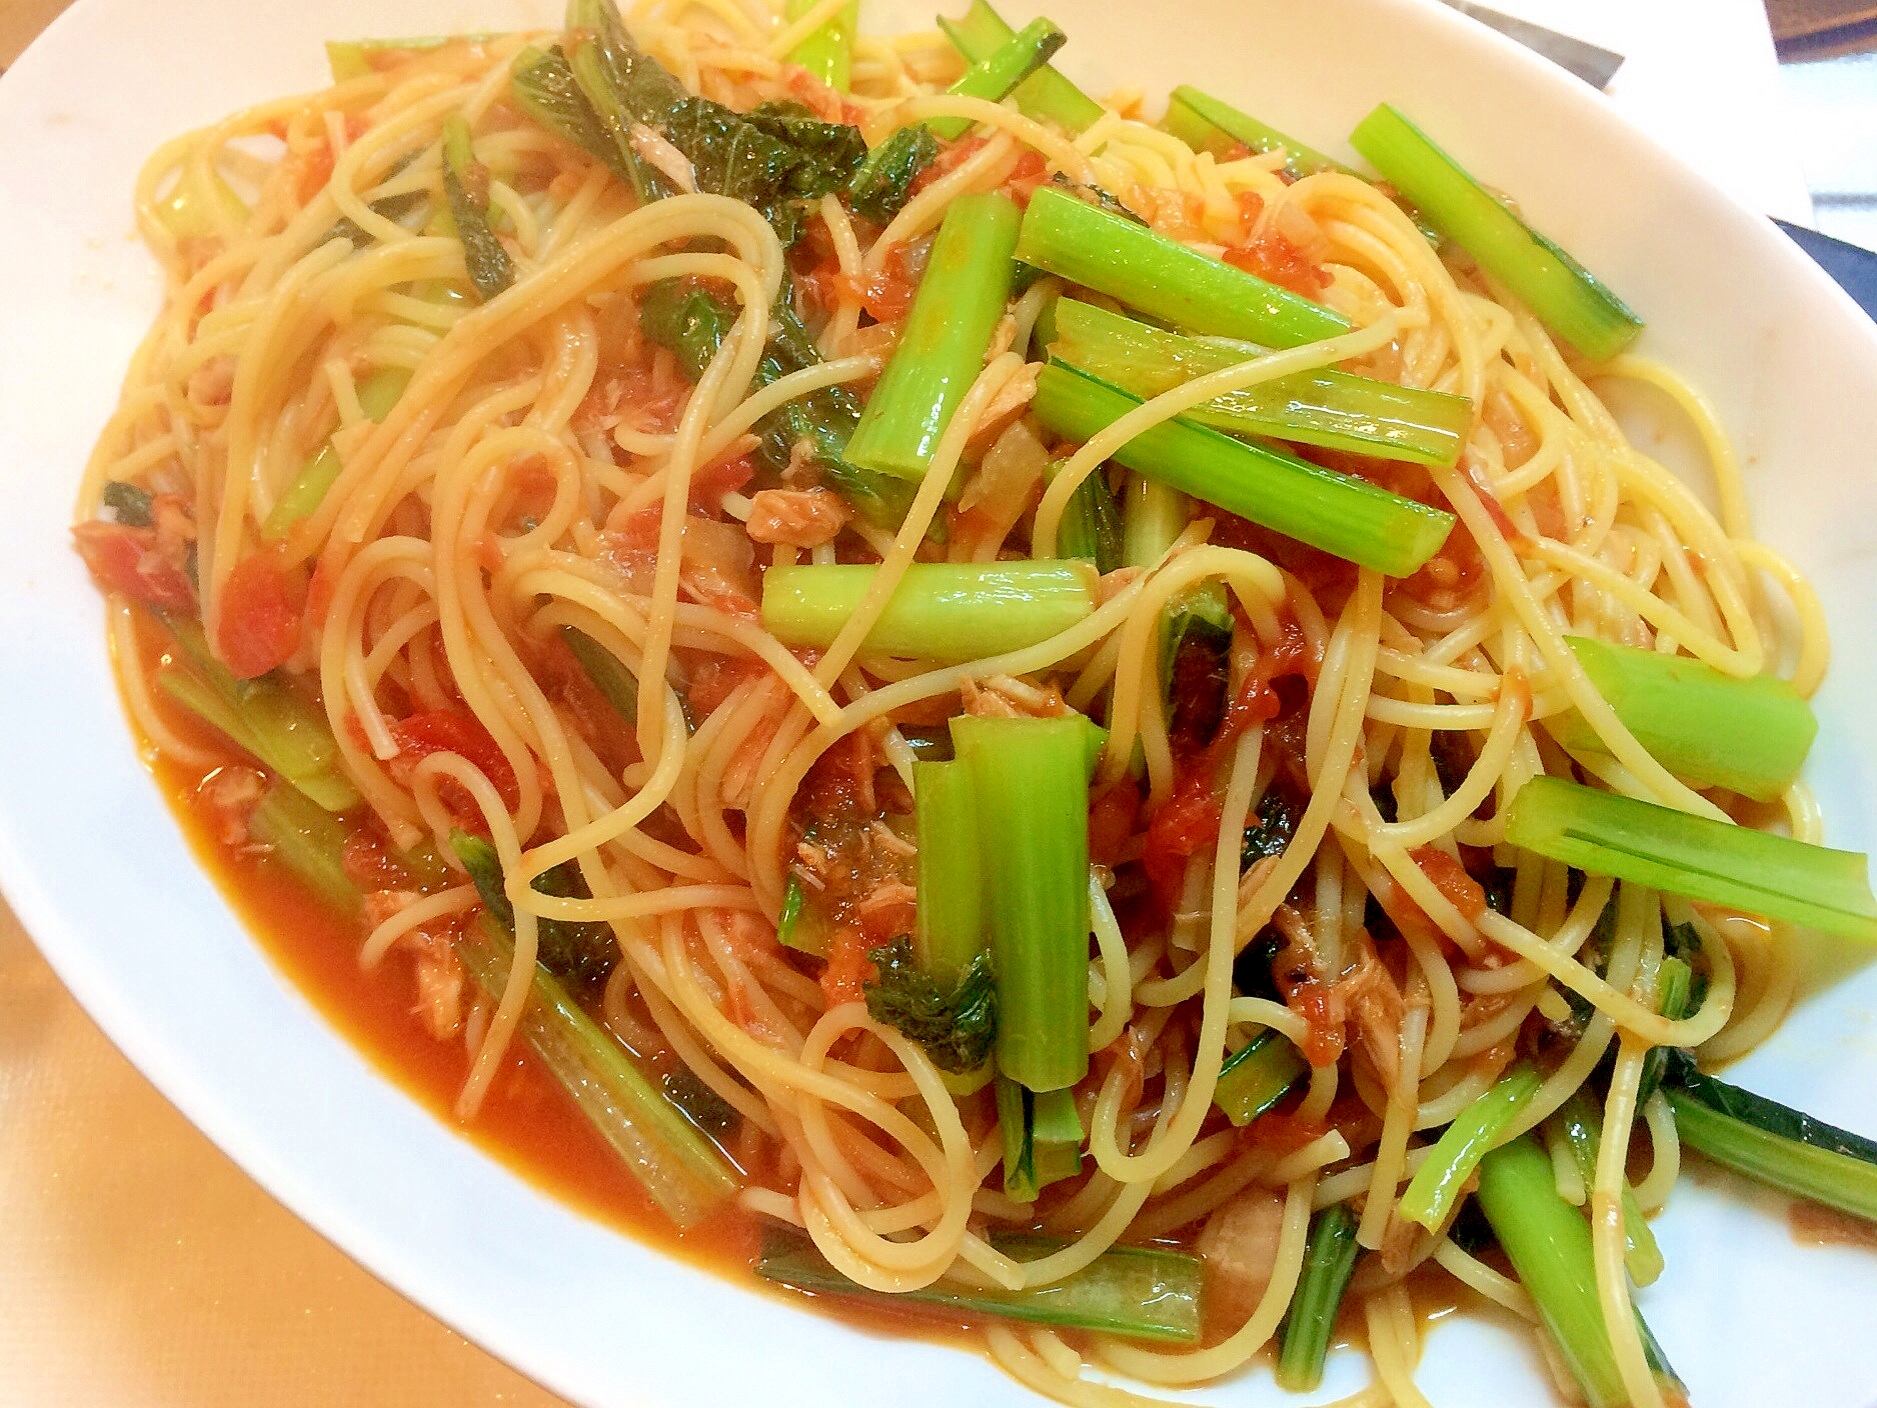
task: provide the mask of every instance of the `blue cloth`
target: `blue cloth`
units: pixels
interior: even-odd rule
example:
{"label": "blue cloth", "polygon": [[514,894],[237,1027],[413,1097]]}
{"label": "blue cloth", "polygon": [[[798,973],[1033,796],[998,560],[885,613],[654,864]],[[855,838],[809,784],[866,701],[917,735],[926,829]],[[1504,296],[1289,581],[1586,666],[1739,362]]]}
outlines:
{"label": "blue cloth", "polygon": [[1781,220],[1775,220],[1776,224],[1828,272],[1873,319],[1877,319],[1877,254],[1863,248]]}

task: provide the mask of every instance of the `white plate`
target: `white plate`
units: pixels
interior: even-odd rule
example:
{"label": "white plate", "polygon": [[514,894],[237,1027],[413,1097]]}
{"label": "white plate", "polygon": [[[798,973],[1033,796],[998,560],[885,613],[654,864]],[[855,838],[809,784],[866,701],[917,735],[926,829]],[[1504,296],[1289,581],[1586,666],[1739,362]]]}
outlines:
{"label": "white plate", "polygon": [[[247,103],[325,82],[321,41],[330,35],[420,33],[554,23],[552,0],[197,0],[186,6],[80,0],[0,82],[0,504],[0,739],[0,884],[77,998],[162,1091],[267,1188],[368,1267],[480,1343],[569,1397],[596,1404],[814,1406],[878,1395],[905,1406],[1025,1402],[1027,1395],[980,1359],[928,1345],[869,1336],[668,1260],[555,1204],[459,1139],[374,1072],[265,961],[196,866],[132,747],[108,670],[99,604],[65,538],[77,474],[159,297],[154,266],[129,235],[132,177],[156,141]],[[1129,81],[1154,94],[1191,80],[1331,150],[1378,99],[1397,101],[1631,300],[1650,323],[1642,348],[1691,374],[1715,401],[1743,454],[1762,533],[1815,576],[1841,653],[1818,704],[1823,727],[1811,770],[1837,844],[1866,850],[1877,835],[1877,710],[1877,646],[1867,633],[1877,617],[1877,331],[1794,247],[1621,123],[1598,96],[1524,52],[1422,0],[1198,0],[1150,5],[1061,0],[1049,9],[1074,38],[1062,66],[1096,92]],[[1849,1408],[1877,1402],[1877,1255],[1795,1246],[1778,1203],[1713,1177],[1682,1184],[1658,1227],[1669,1271],[1639,1299],[1702,1408],[1791,1404]],[[1877,977],[1834,948],[1823,962],[1836,979],[1738,1072],[1742,1080],[1841,1123],[1877,1133]],[[1549,1401],[1529,1342],[1500,1327],[1448,1322],[1432,1334],[1421,1382],[1442,1407]],[[1204,1394],[1206,1401],[1257,1404],[1285,1401],[1260,1370]],[[926,24],[934,3],[868,3],[871,23]],[[1323,1398],[1356,1387],[1364,1366],[1341,1355]]]}

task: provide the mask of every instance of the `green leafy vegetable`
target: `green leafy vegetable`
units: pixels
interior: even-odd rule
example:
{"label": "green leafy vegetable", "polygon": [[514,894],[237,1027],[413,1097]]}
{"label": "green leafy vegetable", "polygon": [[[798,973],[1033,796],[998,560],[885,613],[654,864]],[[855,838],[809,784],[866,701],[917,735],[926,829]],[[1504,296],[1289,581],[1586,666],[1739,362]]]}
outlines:
{"label": "green leafy vegetable", "polygon": [[[1625,1179],[1622,1189],[1621,1212],[1625,1235],[1625,1264],[1631,1278],[1638,1286],[1646,1286],[1658,1279],[1665,1265],[1662,1253],[1630,1185]],[[1591,1099],[1580,1089],[1569,1098],[1557,1118],[1580,1174],[1587,1187],[1594,1183],[1602,1136],[1601,1120]]]}
{"label": "green leafy vegetable", "polygon": [[[755,1272],[765,1279],[813,1293],[853,1296],[879,1305],[903,1307],[907,1302],[946,1310],[1086,1330],[1151,1341],[1193,1345],[1199,1338],[1203,1266],[1198,1257],[1161,1247],[1114,1246],[1082,1270],[1050,1285],[1016,1291],[972,1288],[941,1280],[917,1290],[892,1294],[867,1291],[828,1264],[805,1235],[792,1228],[767,1227]],[[992,1234],[993,1248],[1020,1261],[1035,1260],[1061,1249],[1063,1242],[1028,1235]]]}
{"label": "green leafy vegetable", "polygon": [[[275,504],[262,525],[261,537],[273,543],[285,538],[295,524],[313,515],[345,468],[330,438],[307,462]],[[371,372],[356,388],[359,405],[368,420],[382,423],[413,376],[412,368],[386,365]]]}
{"label": "green leafy vegetable", "polygon": [[[1440,549],[1454,524],[1452,515],[1279,451],[1237,440],[1182,418],[1165,421],[1137,435],[1114,453],[1114,460],[1136,472],[1328,552],[1394,576],[1410,576]],[[1051,362],[1039,374],[1031,412],[1057,435],[1084,443],[1142,403],[1139,399],[1066,365]]]}
{"label": "green leafy vegetable", "polygon": [[778,921],[778,941],[785,946],[818,957],[827,958],[831,947],[831,923],[820,904],[797,874],[790,872],[785,887],[783,904]]}
{"label": "green leafy vegetable", "polygon": [[[1617,1366],[1599,1301],[1590,1228],[1579,1210],[1559,1197],[1550,1157],[1531,1135],[1523,1135],[1486,1154],[1479,1164],[1478,1203],[1590,1408],[1626,1408],[1630,1401]],[[1665,1384],[1675,1380],[1638,1311],[1636,1321],[1652,1366]]]}
{"label": "green leafy vegetable", "polygon": [[466,270],[481,299],[488,301],[507,289],[514,279],[512,260],[488,224],[487,169],[475,160],[469,126],[460,114],[445,120],[442,130],[443,184],[458,237],[464,247]]}
{"label": "green leafy vegetable", "polygon": [[[1107,574],[1124,564],[1124,531],[1120,511],[1103,466],[1098,468],[1085,477],[1066,506],[1058,533],[1057,550],[1062,557],[1094,561],[1098,573]],[[1060,468],[1062,461],[1049,466],[1049,478]]]}
{"label": "green leafy vegetable", "polygon": [[135,527],[149,527],[153,525],[152,510],[153,497],[149,491],[131,483],[119,481],[106,482],[102,494],[102,504],[118,524]]}
{"label": "green leafy vegetable", "polygon": [[637,679],[615,656],[586,634],[571,626],[564,626],[561,632],[563,639],[590,680],[619,716],[628,723],[636,722],[638,706]]}
{"label": "green leafy vegetable", "polygon": [[1294,181],[1324,171],[1350,172],[1348,167],[1190,85],[1181,85],[1173,90],[1162,128],[1195,149],[1224,159],[1238,145],[1256,154],[1282,149],[1287,153],[1284,169]]}
{"label": "green leafy vegetable", "polygon": [[633,181],[633,174],[580,85],[562,48],[555,46],[547,50],[531,47],[522,51],[511,67],[510,91],[516,106],[539,126],[598,157],[623,180]]}
{"label": "green leafy vegetable", "polygon": [[889,223],[909,199],[911,185],[939,154],[939,141],[925,124],[916,124],[896,131],[868,154],[851,176],[847,188],[847,203],[856,214],[883,226]]}
{"label": "green leafy vegetable", "polygon": [[[552,974],[537,962],[518,1031],[598,1133],[671,1220],[682,1230],[704,1219],[736,1193],[741,1179],[691,1115],[643,1071],[633,1057],[609,1032],[587,1015]],[[469,975],[486,994],[498,1000],[506,988],[514,957],[512,941],[493,921],[468,927],[455,949]]]}
{"label": "green leafy vegetable", "polygon": [[323,708],[274,672],[252,680],[238,680],[212,654],[200,624],[193,619],[166,614],[160,617],[178,646],[178,659],[157,671],[157,685],[328,812],[341,812],[358,803],[359,795],[346,773]]}
{"label": "green leafy vegetable", "polygon": [[1643,320],[1563,249],[1531,228],[1395,108],[1385,103],[1374,110],[1354,131],[1349,141],[1434,226],[1463,248],[1540,318],[1592,360],[1603,361],[1624,350],[1642,330]]}
{"label": "green leafy vegetable", "polygon": [[[855,466],[846,457],[846,447],[861,418],[861,403],[848,388],[836,384],[795,398],[758,421],[754,429],[760,440],[755,455],[765,470],[778,475],[788,468],[797,444],[808,443],[812,462],[825,481],[870,522],[885,528],[898,528],[917,486]],[[648,286],[641,294],[640,327],[648,338],[674,352],[690,379],[697,381],[738,317],[734,306],[689,280],[665,280]],[[754,382],[759,388],[822,360],[814,342],[788,303],[786,294],[772,314],[769,338]]]}
{"label": "green leafy vegetable", "polygon": [[1877,940],[1877,899],[1871,895],[1865,855],[1835,850],[1597,790],[1562,778],[1544,776],[1533,779],[1518,791],[1508,815],[1506,838],[1511,844],[1586,871],[1803,924],[1846,937]]}
{"label": "green leafy vegetable", "polygon": [[1234,1126],[1243,1127],[1270,1110],[1309,1073],[1309,1066],[1295,1045],[1280,1034],[1266,1028],[1225,1061],[1216,1084],[1214,1102]]}
{"label": "green leafy vegetable", "polygon": [[1248,824],[1241,850],[1241,867],[1248,867],[1257,860],[1283,854],[1294,834],[1298,816],[1297,810],[1283,793],[1274,787],[1266,792],[1257,805],[1254,819]]}
{"label": "green leafy vegetable", "polygon": [[1678,1050],[1670,1056],[1663,1088],[1674,1111],[1680,1140],[1721,1164],[1765,1184],[1877,1223],[1877,1142],[1827,1123],[1790,1107],[1701,1073],[1690,1054]]}
{"label": "green leafy vegetable", "polygon": [[[806,37],[788,54],[789,61],[802,66],[823,83],[839,92],[849,92],[853,45],[858,23],[858,0],[851,1]],[[789,0],[784,14],[789,21],[799,20],[813,8],[818,0]]]}
{"label": "green leafy vegetable", "polygon": [[[573,921],[544,918],[537,920],[537,960],[550,974],[582,991],[602,984],[618,960],[617,942],[610,925],[597,921]],[[476,888],[487,914],[507,933],[514,933],[514,910],[505,892],[503,872],[495,848],[484,839],[459,830],[451,833],[451,845]],[[535,877],[531,887],[543,895],[560,898],[591,898],[590,891],[575,862],[567,860]]]}
{"label": "green leafy vegetable", "polygon": [[[1462,396],[1401,386],[1328,368],[1285,376],[1216,397],[1183,413],[1187,419],[1236,435],[1273,438],[1422,464],[1449,466],[1456,462],[1473,418],[1473,404]],[[1150,397],[1260,355],[1263,350],[1247,343],[1188,338],[1149,326],[1079,300],[1064,298],[1057,303],[1049,349],[1052,356],[1136,396]]]}
{"label": "green leafy vegetable", "polygon": [[943,984],[918,967],[909,938],[902,936],[889,946],[871,949],[868,956],[878,970],[878,980],[864,987],[869,1016],[921,1044],[938,1068],[960,1075],[980,1068],[988,1058],[996,1035],[997,999],[989,955],[980,951],[953,983]]}
{"label": "green leafy vegetable", "polygon": [[[1788,683],[1772,675],[1733,678],[1695,659],[1570,635],[1565,639],[1600,693],[1641,744],[1675,776],[1729,789],[1758,801],[1774,801],[1797,776],[1818,729],[1810,704]],[[1603,744],[1574,709],[1546,721],[1547,728],[1562,745],[1581,752],[1603,753]]]}
{"label": "green leafy vegetable", "polygon": [[1020,219],[1015,203],[999,191],[961,195],[947,209],[893,353],[874,388],[846,450],[850,460],[869,469],[916,482],[923,477],[956,410],[984,366],[993,333],[1007,306],[1014,268],[1011,257]]}
{"label": "green leafy vegetable", "polygon": [[912,769],[917,833],[917,896],[914,950],[920,966],[936,980],[949,984],[984,951],[986,936],[984,912],[983,855],[975,787],[968,767],[958,761],[917,761]]}
{"label": "green leafy vegetable", "polygon": [[[1094,575],[1081,561],[1012,561],[981,563],[914,562],[908,569],[865,641],[869,649],[910,657],[960,661],[1000,654],[1039,643],[1085,619],[1094,611]],[[872,564],[799,564],[772,568],[764,574],[762,609],[763,627],[788,646],[828,647],[853,615],[878,569]]]}
{"label": "green leafy vegetable", "polygon": [[1399,1203],[1401,1217],[1437,1231],[1452,1213],[1481,1159],[1537,1094],[1542,1081],[1536,1069],[1522,1062],[1459,1114],[1437,1140],[1430,1155],[1415,1174]]}
{"label": "green leafy vegetable", "polygon": [[1276,1372],[1277,1382],[1288,1391],[1298,1393],[1314,1391],[1320,1384],[1339,1309],[1360,1249],[1356,1240],[1357,1218],[1346,1204],[1335,1204],[1316,1213],[1312,1221],[1302,1271],[1281,1331],[1281,1346]]}
{"label": "green leafy vegetable", "polygon": [[744,201],[766,215],[785,247],[799,237],[804,217],[801,201],[843,188],[865,150],[857,130],[818,122],[804,110],[789,104],[745,115],[687,92],[675,77],[637,47],[610,0],[575,0],[570,9],[569,68],[644,200],[670,194],[669,181],[637,157],[631,131],[636,124],[655,130],[691,162],[697,189]]}
{"label": "green leafy vegetable", "polygon": [[1077,1175],[1081,1169],[1081,1146],[1085,1136],[1075,1107],[1074,1092],[1069,1087],[1037,1093],[1001,1075],[993,1083],[1003,1147],[1003,1185],[1005,1194],[1016,1202],[1032,1203],[1044,1187]]}
{"label": "green leafy vegetable", "polygon": [[348,917],[360,914],[364,895],[346,871],[343,858],[349,826],[291,786],[275,782],[248,818],[249,837],[265,849],[269,858],[284,865],[313,890],[334,912]]}
{"label": "green leafy vegetable", "polygon": [[[1053,122],[1072,134],[1079,134],[1103,115],[1104,109],[1052,66],[1045,64],[1012,90],[1020,111],[1036,120]],[[954,20],[939,16],[938,25],[969,63],[975,64],[988,58],[1016,33],[984,0],[974,0],[964,17]]]}

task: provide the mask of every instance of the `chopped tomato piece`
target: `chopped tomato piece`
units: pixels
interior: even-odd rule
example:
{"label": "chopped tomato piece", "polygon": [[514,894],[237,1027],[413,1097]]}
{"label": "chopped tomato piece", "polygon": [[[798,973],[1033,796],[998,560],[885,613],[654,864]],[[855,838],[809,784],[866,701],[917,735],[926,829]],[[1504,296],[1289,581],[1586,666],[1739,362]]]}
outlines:
{"label": "chopped tomato piece", "polygon": [[1486,896],[1483,888],[1451,854],[1432,845],[1425,845],[1409,852],[1409,857],[1423,871],[1445,898],[1449,900],[1469,922],[1477,921],[1486,909]]}
{"label": "chopped tomato piece", "polygon": [[1247,244],[1224,251],[1223,258],[1230,264],[1307,298],[1314,298],[1333,281],[1333,277],[1281,233],[1272,230],[1254,236]]}
{"label": "chopped tomato piece", "polygon": [[236,678],[253,679],[283,664],[297,650],[301,637],[306,585],[298,573],[288,571],[273,554],[256,554],[238,562],[222,588],[220,619],[216,639],[217,653]]}
{"label": "chopped tomato piece", "polygon": [[101,588],[156,607],[195,615],[196,594],[185,572],[157,549],[157,530],[98,521],[79,524],[73,530],[75,546]]}
{"label": "chopped tomato piece", "polygon": [[[511,808],[519,803],[519,788],[514,769],[486,728],[472,716],[445,708],[414,715],[390,725],[389,731],[401,750],[388,768],[401,785],[406,784],[410,769],[425,757],[448,751],[464,758],[479,769]],[[474,817],[476,810],[472,805],[466,814],[454,803],[451,810]]]}

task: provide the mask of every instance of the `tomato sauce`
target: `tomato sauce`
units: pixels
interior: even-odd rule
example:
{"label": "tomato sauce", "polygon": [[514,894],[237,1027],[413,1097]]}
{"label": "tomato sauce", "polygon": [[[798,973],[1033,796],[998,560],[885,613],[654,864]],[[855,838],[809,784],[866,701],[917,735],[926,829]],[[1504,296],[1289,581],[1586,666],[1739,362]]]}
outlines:
{"label": "tomato sauce", "polygon": [[[872,1331],[974,1347],[979,1320],[926,1307],[897,1308],[866,1301],[799,1292],[764,1281],[750,1271],[762,1243],[762,1221],[733,1205],[683,1233],[660,1212],[545,1069],[518,1047],[505,1062],[475,1120],[466,1124],[454,1115],[455,1101],[469,1070],[469,1054],[461,1037],[438,1041],[414,1013],[416,986],[410,967],[393,954],[374,972],[363,971],[357,957],[365,936],[359,923],[331,913],[295,874],[265,855],[240,853],[217,840],[214,810],[197,797],[205,775],[161,756],[140,738],[153,777],[199,862],[267,956],[333,1027],[385,1077],[450,1130],[544,1192],[594,1221],[745,1287],[800,1303]],[[157,694],[155,701],[165,724],[190,742],[213,748],[216,738]],[[146,631],[140,631],[147,654],[134,664],[148,677],[160,660]],[[246,762],[231,752],[230,764]]]}

